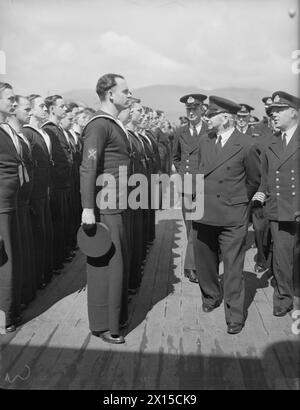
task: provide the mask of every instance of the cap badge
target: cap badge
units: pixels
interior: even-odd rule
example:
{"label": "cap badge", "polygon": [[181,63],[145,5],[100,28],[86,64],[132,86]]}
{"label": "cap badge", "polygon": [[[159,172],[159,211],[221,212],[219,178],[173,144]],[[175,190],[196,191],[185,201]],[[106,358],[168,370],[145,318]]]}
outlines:
{"label": "cap badge", "polygon": [[280,96],[278,95],[277,94],[274,98],[274,102],[277,103],[281,102],[280,101]]}
{"label": "cap badge", "polygon": [[271,103],[272,105],[272,98],[268,98],[266,101],[266,104],[270,105]]}
{"label": "cap badge", "polygon": [[194,98],[190,96],[187,100],[187,103],[190,104],[194,103],[195,101],[195,99]]}

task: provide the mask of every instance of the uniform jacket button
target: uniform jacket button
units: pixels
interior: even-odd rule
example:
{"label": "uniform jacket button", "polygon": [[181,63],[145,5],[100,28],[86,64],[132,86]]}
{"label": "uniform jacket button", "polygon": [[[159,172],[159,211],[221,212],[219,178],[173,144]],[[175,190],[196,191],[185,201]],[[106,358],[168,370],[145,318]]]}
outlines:
{"label": "uniform jacket button", "polygon": [[280,196],[280,193],[278,192],[277,191],[276,196]]}
{"label": "uniform jacket button", "polygon": [[294,192],[292,192],[292,195],[295,196],[297,194]]}

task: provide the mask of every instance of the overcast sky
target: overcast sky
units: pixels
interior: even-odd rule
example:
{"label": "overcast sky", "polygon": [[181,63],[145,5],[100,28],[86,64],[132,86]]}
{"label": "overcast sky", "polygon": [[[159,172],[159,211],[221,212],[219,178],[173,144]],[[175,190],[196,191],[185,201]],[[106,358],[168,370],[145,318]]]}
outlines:
{"label": "overcast sky", "polygon": [[0,74],[0,81],[9,81],[18,93],[38,92],[43,94],[67,91],[74,89],[94,88],[98,77],[107,72],[116,72],[126,76],[130,88],[159,84],[192,85],[207,89],[223,87],[253,87],[275,90],[282,89],[296,94],[298,76],[292,73],[292,51],[300,48],[298,41],[298,15],[290,19],[289,10],[298,8],[298,0],[75,0],[0,0],[0,49],[6,53],[6,75]]}

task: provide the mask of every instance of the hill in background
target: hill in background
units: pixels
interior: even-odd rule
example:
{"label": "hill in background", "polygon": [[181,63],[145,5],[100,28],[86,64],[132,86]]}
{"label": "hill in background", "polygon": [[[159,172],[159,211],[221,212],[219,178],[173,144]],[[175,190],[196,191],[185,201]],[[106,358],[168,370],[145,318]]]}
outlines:
{"label": "hill in background", "polygon": [[[133,90],[133,95],[137,97],[141,98],[143,105],[149,106],[155,109],[160,109],[165,111],[167,118],[174,122],[178,123],[178,117],[185,114],[184,105],[179,102],[179,98],[184,95],[190,93],[199,93],[207,95],[216,95],[233,100],[238,103],[247,103],[255,108],[253,114],[261,118],[264,114],[264,107],[261,101],[262,97],[270,95],[271,91],[257,88],[226,88],[210,90],[204,90],[196,87],[190,86],[162,85],[151,85],[153,86],[144,87]],[[63,94],[65,99],[80,102],[86,105],[97,109],[99,107],[98,98],[94,90],[84,89],[86,90],[72,90]]]}

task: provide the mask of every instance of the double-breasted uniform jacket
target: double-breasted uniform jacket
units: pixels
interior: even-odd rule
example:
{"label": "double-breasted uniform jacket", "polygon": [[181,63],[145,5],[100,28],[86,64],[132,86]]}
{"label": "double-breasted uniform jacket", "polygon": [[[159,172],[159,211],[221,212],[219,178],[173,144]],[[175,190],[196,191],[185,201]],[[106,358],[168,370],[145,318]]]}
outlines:
{"label": "double-breasted uniform jacket", "polygon": [[0,213],[4,213],[12,211],[17,208],[17,201],[18,193],[20,186],[19,171],[22,161],[9,135],[0,127]]}
{"label": "double-breasted uniform jacket", "polygon": [[199,171],[198,167],[199,153],[199,147],[201,139],[207,134],[207,124],[203,121],[199,135],[195,138],[190,132],[189,125],[185,125],[177,129],[175,133],[173,151],[173,162],[176,169],[178,173],[182,176],[185,174],[190,174],[194,175]]}
{"label": "double-breasted uniform jacket", "polygon": [[235,226],[247,223],[249,212],[249,202],[258,189],[260,182],[260,162],[258,149],[249,136],[234,130],[232,134],[220,152],[216,155],[216,135],[212,133],[209,134],[201,140],[199,151],[199,164],[198,172],[204,175],[204,213],[202,218],[198,222],[205,224],[217,226]]}
{"label": "double-breasted uniform jacket", "polygon": [[287,147],[283,150],[281,135],[274,135],[272,140],[268,145],[262,156],[262,179],[259,191],[264,192],[266,196],[266,210],[268,218],[275,221],[294,221],[294,213],[300,210],[300,127],[298,125]]}
{"label": "double-breasted uniform jacket", "polygon": [[96,208],[96,198],[102,187],[96,183],[99,176],[105,173],[113,176],[116,183],[116,209],[101,209],[99,213],[108,214],[121,213],[124,209],[119,208],[120,199],[125,200],[125,196],[128,194],[127,187],[120,185],[119,175],[123,178],[126,175],[121,175],[119,167],[122,166],[127,173],[128,178],[131,173],[131,166],[132,148],[127,134],[112,116],[103,111],[99,110],[90,120],[82,132],[83,146],[82,162],[80,168],[80,186],[82,207],[92,209]]}
{"label": "double-breasted uniform jacket", "polygon": [[50,170],[53,163],[45,141],[43,137],[39,131],[29,125],[25,125],[22,130],[23,133],[31,145],[33,165],[34,165],[33,172],[33,186],[31,196],[33,198],[43,198],[47,196],[50,185]]}
{"label": "double-breasted uniform jacket", "polygon": [[71,148],[64,134],[62,129],[55,124],[48,120],[41,128],[49,135],[51,141],[52,149],[52,158],[54,163],[51,169],[51,181],[53,188],[62,189],[70,187],[70,183],[72,168],[73,161]]}

